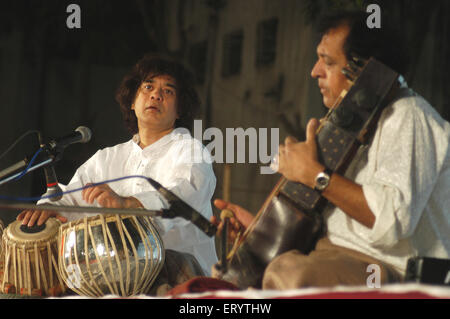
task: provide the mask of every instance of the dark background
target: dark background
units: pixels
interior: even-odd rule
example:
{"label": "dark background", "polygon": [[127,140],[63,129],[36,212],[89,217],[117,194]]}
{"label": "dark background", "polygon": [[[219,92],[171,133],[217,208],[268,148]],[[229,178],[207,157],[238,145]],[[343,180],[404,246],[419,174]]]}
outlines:
{"label": "dark background", "polygon": [[[0,153],[4,151],[21,135],[29,130],[40,130],[45,138],[64,136],[82,124],[93,129],[93,137],[90,143],[73,145],[67,148],[62,159],[55,166],[59,180],[64,183],[68,182],[76,169],[98,149],[128,140],[130,136],[122,125],[122,119],[113,95],[124,73],[144,54],[150,52],[160,52],[174,56],[189,64],[195,69],[195,59],[189,57],[187,30],[179,28],[180,43],[175,50],[170,48],[169,21],[174,21],[181,25],[193,6],[203,6],[209,19],[233,19],[233,15],[221,16],[222,12],[235,1],[221,0],[142,1],[80,0],[76,1],[42,0],[1,1],[0,22]],[[319,14],[334,8],[350,6],[363,6],[369,3],[379,3],[381,8],[396,15],[406,37],[411,57],[411,66],[406,75],[408,82],[434,106],[445,119],[450,119],[449,60],[449,33],[450,1],[397,0],[393,1],[323,1],[298,0],[302,8],[306,27],[315,21]],[[0,186],[0,194],[12,196],[38,196],[45,192],[45,180],[42,171],[36,171],[25,176],[19,181]],[[36,135],[30,135],[0,160],[0,170],[9,166],[34,153],[38,147]],[[68,29],[66,25],[66,8],[71,2],[81,6],[81,29]],[[204,88],[205,84],[198,84],[202,89],[203,117],[211,127],[217,125],[210,117],[213,102]],[[8,223],[12,220],[17,212],[4,212],[1,219]],[[294,1],[280,0],[280,5],[286,4],[286,11]],[[215,165],[220,190],[220,165]],[[221,68],[217,61],[210,69]],[[251,1],[256,7],[259,1]],[[311,50],[315,51],[315,47],[311,44]],[[314,91],[317,101],[318,91]],[[205,74],[196,74],[200,78]]]}

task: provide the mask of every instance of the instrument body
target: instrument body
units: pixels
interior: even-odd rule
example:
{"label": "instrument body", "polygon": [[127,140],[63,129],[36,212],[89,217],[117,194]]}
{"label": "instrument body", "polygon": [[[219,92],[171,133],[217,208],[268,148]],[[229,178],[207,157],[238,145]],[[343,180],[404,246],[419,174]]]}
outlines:
{"label": "instrument body", "polygon": [[49,218],[42,228],[42,230],[34,232],[26,232],[27,227],[23,228],[20,221],[15,221],[8,225],[2,236],[2,248],[3,248],[1,260],[4,268],[1,278],[1,290],[5,293],[11,293],[28,295],[55,296],[62,294],[66,288],[59,274],[58,267],[57,240],[58,230],[61,222],[54,218]]}
{"label": "instrument body", "polygon": [[58,238],[59,246],[59,268],[62,278],[69,288],[80,295],[99,296],[110,294],[125,296],[136,295],[147,292],[153,283],[162,268],[165,256],[163,242],[151,218],[142,216],[106,215],[100,214],[64,224],[60,227]]}
{"label": "instrument body", "polygon": [[[303,184],[286,180],[283,176],[277,184],[244,234],[240,242],[236,244],[228,259],[228,271],[222,274],[222,279],[229,281],[241,288],[260,287],[264,269],[271,260],[282,253],[295,248],[306,255],[314,248],[316,241],[326,232],[321,213],[328,203],[319,192]],[[360,145],[369,143],[376,128],[378,119],[382,111],[393,98],[399,87],[399,74],[395,72],[383,64],[372,58],[357,68],[353,62],[351,70],[346,68],[344,74],[355,74],[351,79],[351,86],[349,90],[342,93],[341,98],[322,121],[321,125],[316,134],[319,161],[330,170],[343,175]]]}

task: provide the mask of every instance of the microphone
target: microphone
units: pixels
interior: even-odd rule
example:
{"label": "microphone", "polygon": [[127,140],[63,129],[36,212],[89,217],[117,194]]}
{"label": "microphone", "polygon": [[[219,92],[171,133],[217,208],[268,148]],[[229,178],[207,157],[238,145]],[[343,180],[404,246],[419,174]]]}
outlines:
{"label": "microphone", "polygon": [[[51,164],[47,166],[44,166],[44,170],[47,187],[47,192],[42,196],[46,196],[53,195],[59,193],[61,193],[60,195],[54,196],[49,197],[50,201],[56,201],[61,199],[62,198],[62,191],[58,184],[58,179],[57,181],[56,173],[52,164]],[[39,142],[41,147],[45,147],[41,133],[39,131],[38,136]],[[52,157],[48,150],[49,149],[46,149],[47,153]]]}
{"label": "microphone", "polygon": [[170,218],[181,217],[192,222],[195,225],[207,235],[211,237],[215,235],[217,231],[217,227],[208,220],[202,215],[178,197],[172,192],[165,188],[159,183],[152,179],[147,177],[146,179],[169,203],[171,205],[169,209],[164,210],[163,218]]}
{"label": "microphone", "polygon": [[[53,157],[53,161],[57,161],[60,157],[63,149],[71,144],[78,143],[85,143],[90,141],[92,134],[90,129],[84,126],[80,126],[73,132],[61,138],[52,139],[46,144],[42,143],[42,139],[40,136],[41,146],[45,148],[50,157]],[[43,196],[52,196],[48,198],[52,201],[59,201],[62,197],[62,191],[58,184],[58,182],[55,171],[54,167],[51,163],[50,165],[44,167],[44,169],[47,187],[47,191]],[[55,194],[59,195],[53,196]]]}
{"label": "microphone", "polygon": [[80,126],[73,132],[61,138],[58,138],[54,139],[47,143],[47,145],[51,150],[56,149],[62,149],[66,147],[71,144],[78,143],[85,143],[89,142],[92,136],[92,133],[90,129],[84,126]]}
{"label": "microphone", "polygon": [[[62,197],[62,190],[59,186],[54,167],[53,165],[49,165],[44,167],[45,176],[47,185],[47,192],[43,195],[46,196],[52,196],[48,198],[51,200],[49,201],[57,201],[61,199]],[[53,196],[50,195],[58,194],[59,192],[59,195]]]}

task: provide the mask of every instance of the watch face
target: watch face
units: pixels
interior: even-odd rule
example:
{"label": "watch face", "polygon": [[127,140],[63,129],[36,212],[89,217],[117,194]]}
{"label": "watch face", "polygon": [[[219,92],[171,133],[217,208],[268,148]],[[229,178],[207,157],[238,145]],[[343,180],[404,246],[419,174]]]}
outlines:
{"label": "watch face", "polygon": [[328,186],[330,178],[326,173],[322,172],[317,176],[316,181],[316,186],[315,188],[319,190],[323,190],[324,189]]}
{"label": "watch face", "polygon": [[319,177],[317,181],[319,185],[324,186],[327,184],[328,180],[326,177]]}

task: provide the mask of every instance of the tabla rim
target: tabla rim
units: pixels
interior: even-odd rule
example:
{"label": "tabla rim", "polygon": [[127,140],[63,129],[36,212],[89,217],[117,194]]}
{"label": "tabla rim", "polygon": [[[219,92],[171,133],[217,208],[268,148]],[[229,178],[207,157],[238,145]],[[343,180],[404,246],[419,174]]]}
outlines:
{"label": "tabla rim", "polygon": [[77,230],[85,228],[85,220],[91,227],[103,224],[103,222],[107,223],[112,222],[122,221],[126,219],[132,219],[139,216],[129,215],[122,215],[102,214],[98,214],[98,215],[81,218],[61,225],[60,228],[60,232],[65,232],[71,229]]}
{"label": "tabla rim", "polygon": [[19,229],[23,222],[17,220],[9,224],[5,230],[3,234],[3,239],[9,242],[13,242],[17,244],[26,246],[30,245],[34,246],[36,244],[49,242],[56,241],[59,229],[61,222],[55,218],[50,218],[46,221],[46,225],[45,229],[40,232],[34,233],[25,233]]}

